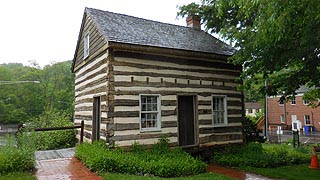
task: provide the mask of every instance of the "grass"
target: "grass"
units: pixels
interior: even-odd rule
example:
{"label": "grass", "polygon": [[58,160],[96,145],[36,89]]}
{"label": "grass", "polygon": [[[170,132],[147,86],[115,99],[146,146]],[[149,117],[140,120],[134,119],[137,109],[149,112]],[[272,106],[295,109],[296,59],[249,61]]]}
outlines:
{"label": "grass", "polygon": [[233,180],[233,179],[219,174],[211,173],[206,173],[188,177],[172,178],[164,178],[156,177],[140,176],[123,174],[109,173],[101,173],[100,176],[102,176],[104,180],[117,180],[121,179],[130,180]]}
{"label": "grass", "polygon": [[12,173],[5,175],[0,175],[0,180],[37,180],[37,178],[31,175],[31,173],[15,172],[16,173]]}
{"label": "grass", "polygon": [[268,177],[272,178],[292,180],[319,180],[320,173],[320,169],[312,169],[308,168],[309,164],[301,164],[297,165],[285,166],[274,168],[258,168],[250,167],[240,168],[243,170]]}

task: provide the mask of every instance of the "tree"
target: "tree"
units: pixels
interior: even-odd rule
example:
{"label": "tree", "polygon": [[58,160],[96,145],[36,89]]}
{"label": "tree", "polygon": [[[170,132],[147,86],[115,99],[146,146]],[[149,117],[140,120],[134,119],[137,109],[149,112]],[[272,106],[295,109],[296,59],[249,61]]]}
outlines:
{"label": "tree", "polygon": [[39,84],[27,83],[22,83],[2,85],[0,83],[0,124],[25,122],[31,118],[36,117],[48,109],[53,110],[54,109],[66,113],[71,117],[73,110],[74,86],[74,76],[70,71],[71,61],[66,61],[46,66],[42,70],[35,62],[32,67],[14,63],[10,64],[0,64],[0,81],[39,81]]}
{"label": "tree", "polygon": [[[302,85],[313,86],[319,86],[320,78],[320,4],[318,0],[202,0],[200,4],[193,3],[180,7],[179,16],[194,15],[199,15],[202,19],[207,31],[220,34],[224,38],[229,41],[237,50],[235,54],[231,59],[233,63],[243,65],[244,70],[241,78],[246,78],[249,87],[253,84],[260,84],[259,92],[264,94],[267,90],[268,95],[275,95],[280,93],[286,95],[294,95],[296,90]],[[268,83],[267,88],[262,88],[262,79],[267,79]]]}

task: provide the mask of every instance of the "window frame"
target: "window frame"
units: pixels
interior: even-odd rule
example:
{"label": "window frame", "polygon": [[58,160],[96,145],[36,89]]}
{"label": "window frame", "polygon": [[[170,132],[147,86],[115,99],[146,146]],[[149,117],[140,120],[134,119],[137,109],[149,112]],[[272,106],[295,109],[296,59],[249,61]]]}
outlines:
{"label": "window frame", "polygon": [[[311,125],[311,122],[310,115],[304,115],[305,126],[306,125]],[[309,123],[307,123],[307,119],[308,119]],[[308,117],[309,118],[307,118],[307,117]]]}
{"label": "window frame", "polygon": [[85,59],[89,56],[90,52],[90,35],[89,31],[84,34],[83,44],[84,42],[83,49],[83,54],[84,52],[83,57],[84,55],[83,59]]}
{"label": "window frame", "polygon": [[285,120],[284,114],[281,114],[280,117],[280,122],[281,124],[285,124],[286,123]]}
{"label": "window frame", "polygon": [[[161,95],[159,94],[139,94],[139,124],[140,132],[148,132],[157,131],[161,131]],[[150,96],[157,97],[157,111],[142,111],[142,97],[144,96]],[[149,113],[157,113],[157,123],[156,121],[157,127],[151,128],[142,128],[142,114],[146,114]]]}
{"label": "window frame", "polygon": [[[211,102],[212,118],[212,126],[216,127],[223,126],[227,126],[228,124],[228,119],[227,114],[228,116],[227,109],[227,95],[212,95],[211,98]],[[224,112],[223,114],[224,118],[223,116],[224,121],[223,123],[215,124],[214,116],[214,112],[216,112],[213,108],[214,98],[223,98],[223,102]]]}
{"label": "window frame", "polygon": [[284,106],[285,100],[280,101],[280,99],[278,103],[280,107],[281,106]]}
{"label": "window frame", "polygon": [[296,98],[293,98],[291,101],[291,105],[296,105]]}
{"label": "window frame", "polygon": [[309,100],[303,100],[303,104],[305,105],[309,105],[310,101],[309,103]]}

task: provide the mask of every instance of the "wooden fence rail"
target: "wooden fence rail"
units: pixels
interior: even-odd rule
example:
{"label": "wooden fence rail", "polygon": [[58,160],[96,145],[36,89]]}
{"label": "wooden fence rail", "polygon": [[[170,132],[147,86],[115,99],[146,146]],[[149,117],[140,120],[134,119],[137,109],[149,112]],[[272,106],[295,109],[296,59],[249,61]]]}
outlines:
{"label": "wooden fence rail", "polygon": [[[84,129],[84,121],[82,120],[80,125],[71,126],[63,127],[55,127],[39,128],[30,129],[27,131],[50,131],[61,130],[76,129],[80,128],[80,143],[83,143]],[[19,130],[21,133],[21,128],[23,128],[23,126],[21,126],[20,125]]]}

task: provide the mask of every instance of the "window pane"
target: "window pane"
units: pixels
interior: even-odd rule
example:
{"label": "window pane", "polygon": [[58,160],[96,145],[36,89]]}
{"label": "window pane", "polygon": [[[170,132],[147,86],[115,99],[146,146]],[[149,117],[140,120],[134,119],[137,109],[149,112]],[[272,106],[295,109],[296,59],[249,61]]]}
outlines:
{"label": "window pane", "polygon": [[141,116],[141,128],[146,128],[147,126],[147,121],[146,114],[142,113]]}
{"label": "window pane", "polygon": [[225,103],[224,98],[226,97],[211,97],[213,98],[212,101],[212,105],[213,113],[212,111],[213,117],[213,124],[224,124],[225,122]]}
{"label": "window pane", "polygon": [[141,113],[141,127],[144,128],[156,128],[157,126],[157,113]]}
{"label": "window pane", "polygon": [[148,129],[157,128],[158,126],[158,119],[161,119],[157,116],[159,116],[158,103],[158,96],[154,96],[142,95],[141,98],[140,103],[141,101],[141,128],[144,129]]}
{"label": "window pane", "polygon": [[144,111],[157,111],[157,98],[159,97],[155,96],[141,96],[141,110]]}
{"label": "window pane", "polygon": [[305,115],[305,124],[310,124],[310,116],[309,115]]}

